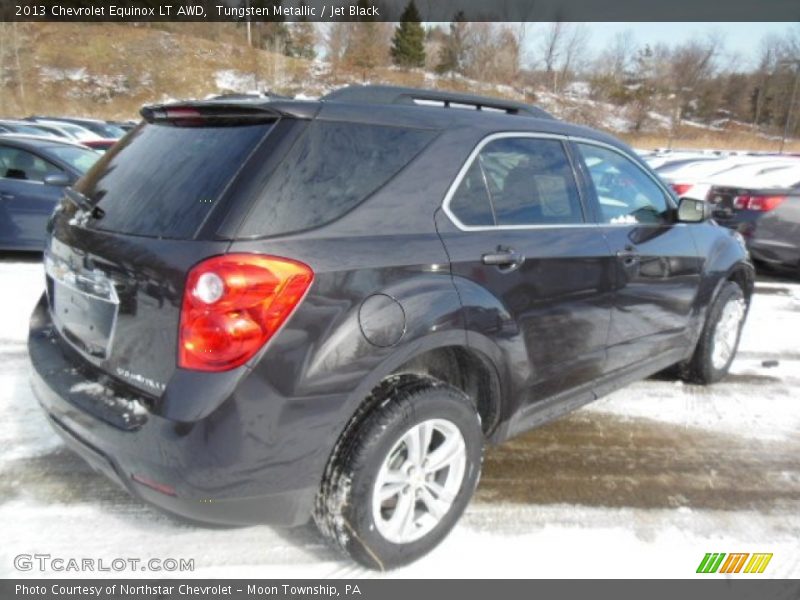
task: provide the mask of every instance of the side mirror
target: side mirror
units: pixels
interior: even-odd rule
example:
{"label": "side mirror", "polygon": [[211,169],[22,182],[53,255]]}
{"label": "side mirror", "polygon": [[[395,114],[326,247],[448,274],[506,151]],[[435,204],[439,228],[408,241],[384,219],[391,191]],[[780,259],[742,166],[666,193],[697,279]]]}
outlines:
{"label": "side mirror", "polygon": [[70,179],[68,175],[60,172],[52,173],[45,176],[43,182],[47,185],[59,187],[65,187],[71,184]]}
{"label": "side mirror", "polygon": [[677,218],[679,222],[690,223],[699,223],[711,219],[711,209],[707,202],[691,198],[684,197],[679,200]]}

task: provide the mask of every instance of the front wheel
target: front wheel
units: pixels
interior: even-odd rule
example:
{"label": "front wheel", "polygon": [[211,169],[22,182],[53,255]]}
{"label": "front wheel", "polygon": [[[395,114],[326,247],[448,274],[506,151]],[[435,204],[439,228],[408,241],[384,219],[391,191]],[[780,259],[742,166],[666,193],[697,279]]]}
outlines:
{"label": "front wheel", "polygon": [[738,348],[741,332],[747,312],[747,304],[742,290],[736,283],[726,282],[709,310],[707,321],[694,354],[688,365],[688,379],[696,383],[707,384],[715,383],[727,375]]}
{"label": "front wheel", "polygon": [[329,463],[319,495],[314,516],[321,532],[358,562],[368,567],[384,570],[407,564],[426,554],[444,539],[462,514],[476,487],[481,467],[483,436],[476,410],[467,396],[455,388],[434,380],[416,379],[382,390],[384,397],[373,410],[346,432]]}

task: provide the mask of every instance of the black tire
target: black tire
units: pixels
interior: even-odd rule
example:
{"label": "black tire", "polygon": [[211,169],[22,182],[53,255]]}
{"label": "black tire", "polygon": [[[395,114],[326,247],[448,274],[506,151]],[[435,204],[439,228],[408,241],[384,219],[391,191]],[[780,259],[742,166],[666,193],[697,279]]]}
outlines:
{"label": "black tire", "polygon": [[683,370],[686,380],[695,383],[706,385],[718,382],[727,375],[738,348],[744,317],[739,325],[733,351],[724,365],[715,367],[712,357],[714,349],[714,336],[721,317],[726,305],[731,302],[745,302],[745,298],[741,287],[733,282],[726,282],[721,289],[710,309],[704,327],[693,356]]}
{"label": "black tire", "polygon": [[[483,435],[478,414],[472,402],[463,392],[437,380],[415,376],[402,376],[381,386],[353,419],[343,434],[329,461],[317,499],[314,515],[318,528],[326,538],[360,564],[373,569],[387,570],[412,562],[429,552],[444,539],[461,516],[477,485],[482,461]],[[463,437],[466,453],[466,465],[460,487],[449,509],[433,528],[421,538],[407,543],[393,543],[380,533],[374,519],[372,505],[374,487],[383,462],[404,434],[417,425],[431,419],[443,419],[455,425]]]}

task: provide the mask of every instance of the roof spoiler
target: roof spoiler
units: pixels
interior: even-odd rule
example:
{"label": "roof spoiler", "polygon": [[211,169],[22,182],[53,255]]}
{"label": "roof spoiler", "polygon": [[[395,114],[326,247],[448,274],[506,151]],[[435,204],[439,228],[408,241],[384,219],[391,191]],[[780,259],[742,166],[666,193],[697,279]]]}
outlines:
{"label": "roof spoiler", "polygon": [[486,110],[503,112],[507,114],[529,116],[539,118],[553,119],[554,117],[542,109],[528,104],[496,98],[454,92],[407,87],[371,85],[358,85],[345,87],[330,93],[322,97],[322,101],[347,102],[373,104],[394,104],[417,105],[440,104],[446,108],[471,108],[475,110]]}
{"label": "roof spoiler", "polygon": [[318,103],[291,101],[272,101],[266,98],[240,99],[227,99],[183,102],[144,106],[140,111],[141,116],[147,121],[151,123],[159,121],[173,121],[184,122],[213,120],[262,121],[286,117],[305,119],[312,118],[319,109]]}

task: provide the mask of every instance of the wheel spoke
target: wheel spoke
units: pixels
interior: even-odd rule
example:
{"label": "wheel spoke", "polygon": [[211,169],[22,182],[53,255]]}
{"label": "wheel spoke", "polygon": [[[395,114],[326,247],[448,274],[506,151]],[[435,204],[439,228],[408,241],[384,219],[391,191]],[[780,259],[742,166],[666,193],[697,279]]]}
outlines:
{"label": "wheel spoke", "polygon": [[438,521],[446,514],[450,507],[450,503],[445,501],[444,499],[435,497],[431,492],[427,485],[420,490],[420,499],[427,509],[430,514]]}
{"label": "wheel spoke", "polygon": [[433,530],[449,511],[463,484],[465,474],[466,444],[460,429],[453,423],[443,418],[425,420],[410,427],[400,436],[385,457],[375,479],[371,500],[373,521],[377,530],[386,540],[398,544],[406,544],[422,538]]}
{"label": "wheel spoke", "polygon": [[399,482],[386,483],[381,487],[378,493],[379,500],[382,502],[387,500],[395,496],[401,492],[407,484],[402,481],[397,481]]}
{"label": "wheel spoke", "polygon": [[430,490],[437,498],[442,500],[448,504],[452,504],[455,499],[455,495],[448,491],[443,486],[438,483],[434,481],[428,481],[425,485],[426,489]]}
{"label": "wheel spoke", "polygon": [[416,466],[421,464],[424,451],[421,444],[421,440],[418,428],[413,428],[405,434],[403,439],[407,452],[407,460],[409,464]]}
{"label": "wheel spoke", "polygon": [[716,368],[723,368],[733,356],[735,351],[739,334],[744,316],[746,312],[746,307],[742,301],[732,301],[726,305],[717,323],[713,338],[712,365]]}
{"label": "wheel spoke", "polygon": [[387,524],[390,531],[395,535],[399,537],[404,537],[408,535],[413,525],[416,500],[413,494],[409,493],[401,494],[392,515]]}
{"label": "wheel spoke", "polygon": [[420,446],[421,450],[420,455],[420,465],[427,456],[431,443],[434,428],[430,422],[422,422],[416,428],[419,433]]}
{"label": "wheel spoke", "polygon": [[387,469],[382,473],[380,481],[383,484],[405,483],[407,479],[406,474],[401,470],[391,469]]}
{"label": "wheel spoke", "polygon": [[425,470],[429,473],[434,473],[448,466],[463,453],[463,442],[457,436],[446,436],[442,444],[431,453],[428,458],[428,463]]}

